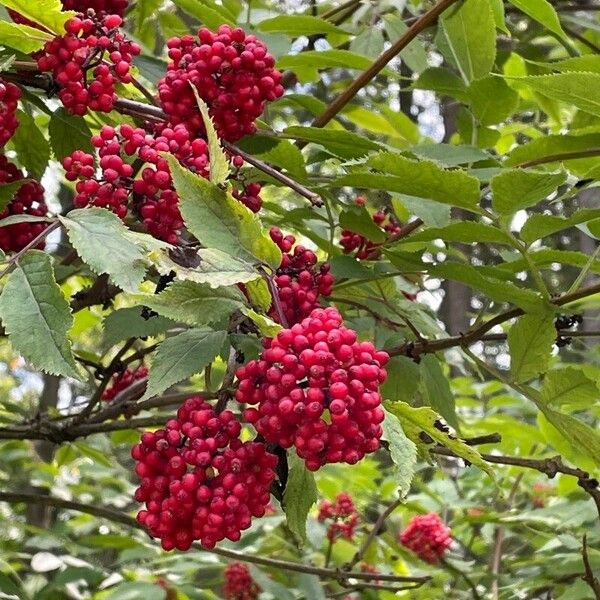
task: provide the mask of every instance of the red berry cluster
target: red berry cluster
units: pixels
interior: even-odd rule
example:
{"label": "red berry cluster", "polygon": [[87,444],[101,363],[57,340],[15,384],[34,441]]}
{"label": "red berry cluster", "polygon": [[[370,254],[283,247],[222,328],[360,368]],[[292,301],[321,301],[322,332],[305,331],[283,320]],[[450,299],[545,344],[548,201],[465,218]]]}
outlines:
{"label": "red berry cluster", "polygon": [[257,183],[253,182],[248,184],[243,184],[241,189],[233,189],[232,195],[254,213],[258,212],[262,206],[262,198],[260,197],[261,185]]}
{"label": "red berry cluster", "polygon": [[432,564],[437,563],[451,545],[452,544],[451,531],[443,522],[437,513],[430,513],[425,515],[418,515],[412,518],[406,528],[401,533],[399,539],[402,544],[411,550],[423,560]]}
{"label": "red berry cluster", "polygon": [[[341,236],[340,244],[345,254],[355,253],[356,258],[363,260],[377,258],[381,244],[374,243],[363,236],[350,230],[343,230]],[[388,238],[399,233],[401,229],[399,222],[392,216],[381,210],[372,215],[373,221],[386,233]],[[357,205],[364,206],[365,200],[363,196],[358,196],[355,201]]]}
{"label": "red berry cluster", "polygon": [[236,395],[237,401],[259,406],[244,410],[244,416],[268,442],[287,448],[294,446],[298,455],[305,460],[307,468],[314,471],[324,464],[342,462],[354,464],[367,454],[377,450],[382,433],[381,424],[384,418],[378,386],[387,378],[384,366],[389,358],[386,352],[376,350],[372,342],[357,342],[356,332],[343,326],[341,314],[334,308],[314,309],[309,317],[263,342],[265,348],[257,360],[253,360],[237,370],[239,385]]}
{"label": "red berry cluster", "polygon": [[123,17],[128,5],[128,0],[62,0],[62,3],[65,10],[73,10],[80,13],[86,13],[90,10],[99,15],[105,15],[116,14]]}
{"label": "red berry cluster", "polygon": [[223,591],[225,600],[256,600],[261,591],[260,587],[256,583],[252,578],[249,569],[244,563],[238,562],[231,562],[224,570],[224,587]]}
{"label": "red berry cluster", "polygon": [[110,384],[106,388],[102,395],[102,400],[107,401],[111,401],[122,391],[126,389],[136,381],[144,379],[148,376],[148,369],[142,366],[134,370],[132,369],[126,369],[121,372],[113,374]]}
{"label": "red berry cluster", "polygon": [[[300,245],[295,245],[295,237],[291,235],[284,236],[278,228],[274,227],[270,230],[271,238],[279,247],[283,254],[281,265],[277,270],[274,281],[278,289],[282,310],[288,325],[293,325],[309,315],[313,310],[319,306],[319,297],[331,295],[334,282],[334,278],[330,271],[330,263],[324,263],[317,267],[317,258],[315,253]],[[270,317],[279,322],[280,318],[275,307],[271,307]]]}
{"label": "red berry cluster", "polygon": [[0,147],[2,147],[11,139],[19,125],[19,122],[16,117],[16,112],[19,100],[21,96],[21,90],[15,85],[0,79]]}
{"label": "red berry cluster", "polygon": [[324,499],[320,504],[319,508],[318,521],[332,521],[329,525],[327,532],[327,538],[332,542],[341,537],[348,540],[352,540],[360,519],[353,502],[352,498],[349,494],[342,492],[337,495],[334,503]]}
{"label": "red berry cluster", "polygon": [[[0,214],[0,219],[15,215],[28,215],[42,217],[47,215],[48,210],[44,200],[44,189],[37,181],[26,181],[18,190],[9,204]],[[49,226],[46,222],[23,222],[11,225],[0,227],[0,248],[6,252],[18,252],[26,246]],[[0,185],[15,182],[23,179],[23,173],[3,155],[0,154]],[[43,240],[36,248],[43,249],[46,244]]]}
{"label": "red berry cluster", "polygon": [[241,427],[232,412],[224,411],[218,414],[200,396],[187,399],[177,412],[177,418],[169,421],[164,429],[144,433],[139,444],[132,448],[132,457],[137,463],[135,470],[141,481],[135,495],[136,500],[146,504],[146,509],[138,513],[138,520],[152,536],[160,538],[163,549],[188,550],[194,540],[199,540],[204,547],[213,548],[216,543],[226,538],[232,541],[240,540],[241,532],[250,526],[252,517],[263,517],[270,498],[270,486],[276,476],[274,470],[278,458],[267,451],[265,444],[257,442],[242,442],[239,438]]}
{"label": "red berry cluster", "polygon": [[[69,181],[77,180],[75,202],[76,207],[98,206],[110,209],[124,220],[130,206],[135,209],[149,233],[172,244],[177,244],[183,221],[179,211],[178,196],[174,189],[167,161],[161,156],[160,152],[170,152],[186,167],[204,177],[208,177],[208,145],[202,138],[191,139],[185,126],[179,125],[173,128],[163,127],[159,134],[149,134],[144,129],[123,125],[118,130],[104,125],[99,135],[92,137],[92,143],[98,150],[101,174],[96,176],[94,156],[78,150],[62,161]],[[146,163],[138,179],[133,180],[132,158],[137,158]]]}
{"label": "red berry cluster", "polygon": [[235,141],[245,135],[256,132],[255,120],[263,113],[266,102],[274,100],[282,95],[281,73],[274,68],[275,60],[268,52],[266,46],[253,35],[248,35],[240,28],[233,29],[227,25],[221,25],[216,34],[205,28],[199,30],[197,39],[190,35],[170,39],[167,44],[171,61],[166,75],[158,84],[159,98],[164,111],[168,114],[172,123],[185,123],[191,131],[196,133],[205,131],[192,86],[207,104],[219,136],[230,141]]}
{"label": "red berry cluster", "polygon": [[[122,22],[120,15],[112,14],[104,17],[102,21],[76,17],[68,20],[65,25],[66,35],[57,37],[45,44],[43,54],[37,58],[38,67],[42,71],[52,72],[55,79],[60,87],[59,96],[65,107],[73,114],[84,115],[88,109],[110,113],[116,99],[115,87],[118,82],[127,83],[131,82],[130,67],[134,56],[140,53],[139,45],[126,39],[118,29]],[[91,70],[93,77],[88,82],[88,75]]]}

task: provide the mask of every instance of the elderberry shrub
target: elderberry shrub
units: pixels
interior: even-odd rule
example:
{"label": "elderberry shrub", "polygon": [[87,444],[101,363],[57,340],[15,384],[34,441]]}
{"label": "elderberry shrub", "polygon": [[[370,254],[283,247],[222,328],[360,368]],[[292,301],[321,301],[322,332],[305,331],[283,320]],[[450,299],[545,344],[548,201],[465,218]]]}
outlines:
{"label": "elderberry shrub", "polygon": [[205,28],[199,29],[197,38],[190,35],[170,39],[167,44],[171,61],[166,75],[158,84],[159,99],[163,109],[168,114],[172,124],[185,123],[191,132],[204,133],[204,127],[192,86],[207,104],[219,136],[229,141],[235,141],[247,134],[253,134],[256,130],[255,121],[263,112],[267,101],[272,101],[283,95],[282,74],[274,68],[275,59],[269,54],[265,45],[253,35],[248,35],[241,29],[222,24],[215,33]]}
{"label": "elderberry shrub", "polygon": [[253,517],[263,517],[270,500],[270,487],[276,476],[274,469],[278,460],[261,442],[241,442],[240,437],[241,425],[230,410],[218,413],[200,397],[191,397],[178,410],[176,419],[169,420],[164,429],[144,433],[139,444],[132,448],[132,457],[137,463],[135,470],[140,479],[140,485],[135,494],[135,500],[146,503],[146,509],[139,512],[137,518],[153,537],[160,538],[163,549],[188,550],[194,540],[199,540],[204,547],[211,548],[225,538],[235,542],[240,539],[242,531],[249,527]]}
{"label": "elderberry shrub", "polygon": [[413,551],[420,558],[425,561],[433,564],[438,563],[452,543],[451,530],[443,522],[437,513],[430,513],[425,515],[417,515],[412,518],[405,529],[401,533],[399,537],[401,544]]}
{"label": "elderberry shrub", "polygon": [[381,423],[385,419],[378,387],[386,380],[385,365],[389,359],[388,353],[377,350],[371,342],[358,342],[356,332],[343,326],[341,316],[337,308],[314,309],[309,316],[290,328],[281,330],[275,338],[268,338],[263,341],[264,349],[257,360],[252,360],[237,370],[238,386],[235,398],[240,402],[258,406],[245,409],[244,416],[267,441],[285,448],[295,447],[297,453],[305,462],[307,468],[314,471],[324,464],[342,462],[354,464],[366,455],[378,449],[382,431]]}
{"label": "elderberry shrub", "polygon": [[353,539],[356,529],[360,523],[360,519],[351,496],[345,492],[341,492],[336,497],[335,502],[331,502],[327,500],[323,500],[319,506],[318,521],[328,521],[327,538],[332,542],[341,537],[350,541]]}
{"label": "elderberry shrub", "polygon": [[[59,97],[66,109],[74,115],[85,115],[88,109],[109,113],[113,108],[116,98],[115,87],[118,82],[125,84],[131,82],[130,68],[134,56],[140,53],[139,45],[126,39],[124,34],[118,30],[123,18],[113,13],[100,19],[73,17],[65,23],[65,35],[56,37],[45,44],[43,53],[37,57],[38,68],[42,71],[51,72],[56,82],[60,87]],[[90,71],[92,75],[91,82],[89,78]]]}
{"label": "elderberry shrub", "polygon": [[[48,210],[44,200],[44,188],[36,181],[26,181],[17,191],[8,205],[0,214],[0,220],[10,216],[27,215],[38,217],[47,217]],[[17,252],[21,250],[31,242],[48,227],[48,222],[22,222],[0,227],[0,248],[6,252]],[[3,155],[0,154],[0,185],[10,183],[24,179],[23,173]],[[35,248],[42,249],[46,246],[43,239]]]}

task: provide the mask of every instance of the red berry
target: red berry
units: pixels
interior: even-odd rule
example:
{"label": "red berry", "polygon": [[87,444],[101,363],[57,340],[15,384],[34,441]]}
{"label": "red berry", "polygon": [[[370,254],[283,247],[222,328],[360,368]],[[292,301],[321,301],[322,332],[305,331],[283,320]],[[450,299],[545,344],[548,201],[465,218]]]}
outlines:
{"label": "red berry", "polygon": [[260,587],[256,584],[252,578],[249,570],[247,566],[240,562],[233,562],[226,566],[223,574],[224,578],[224,586],[223,590],[225,600],[256,600],[261,591]]}
{"label": "red berry", "polygon": [[452,543],[451,530],[447,527],[436,513],[431,513],[424,515],[418,515],[412,518],[407,526],[400,534],[399,540],[403,545],[411,550],[423,560],[433,564],[438,562],[443,556]]}
{"label": "red berry", "polygon": [[331,521],[327,531],[327,537],[332,542],[341,537],[346,539],[352,541],[357,527],[360,523],[360,519],[350,495],[344,492],[337,494],[335,503],[325,500],[320,503],[319,508],[318,521]]}
{"label": "red berry", "polygon": [[16,117],[18,102],[21,96],[21,90],[15,85],[0,79],[0,147],[2,147],[11,139],[19,125],[19,122]]}
{"label": "red berry", "polygon": [[127,388],[137,381],[144,379],[148,376],[148,369],[142,366],[134,370],[130,369],[127,369],[119,373],[116,373],[112,376],[110,384],[106,388],[102,396],[102,400],[107,401],[113,400],[119,393]]}

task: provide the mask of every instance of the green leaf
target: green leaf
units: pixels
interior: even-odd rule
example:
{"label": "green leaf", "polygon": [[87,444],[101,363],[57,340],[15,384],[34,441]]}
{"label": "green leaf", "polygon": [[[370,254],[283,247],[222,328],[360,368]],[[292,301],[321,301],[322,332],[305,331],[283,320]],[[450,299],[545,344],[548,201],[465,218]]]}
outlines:
{"label": "green leaf", "polygon": [[236,17],[229,12],[225,7],[213,2],[209,4],[200,0],[173,0],[173,3],[189,14],[195,17],[208,27],[216,30],[220,24],[226,24],[236,27]]}
{"label": "green leaf", "polygon": [[174,321],[158,315],[147,320],[142,317],[142,306],[134,306],[134,307],[119,309],[112,312],[107,316],[103,323],[104,329],[104,341],[109,346],[114,345],[120,341],[134,337],[138,338],[145,337],[155,337],[165,332],[176,325]]}
{"label": "green leaf", "polygon": [[317,576],[306,573],[299,573],[297,576],[298,588],[303,594],[303,598],[314,600],[327,600],[321,579]]}
{"label": "green leaf", "polygon": [[41,179],[47,167],[50,157],[50,147],[44,136],[38,127],[32,116],[22,111],[17,111],[17,118],[20,124],[11,140],[17,153],[19,161],[27,170],[28,175],[37,179]]}
{"label": "green leaf", "polygon": [[246,293],[252,305],[264,312],[268,312],[272,303],[272,299],[270,291],[266,281],[262,278],[248,282],[246,285]]}
{"label": "green leaf", "polygon": [[450,449],[458,456],[477,466],[492,476],[493,472],[488,464],[484,461],[479,452],[451,434],[444,431],[435,425],[439,422],[440,416],[428,407],[421,407],[415,408],[403,402],[399,402],[386,400],[384,403],[385,409],[397,417],[405,433],[417,446],[422,443],[421,432],[425,433],[436,442]]}
{"label": "green leaf", "polygon": [[565,33],[562,28],[558,15],[552,5],[546,0],[509,0],[510,3],[529,16],[538,22],[550,31],[556,34],[564,40],[569,41],[569,37]]}
{"label": "green leaf", "polygon": [[410,404],[414,402],[417,392],[421,376],[421,372],[419,366],[412,360],[406,357],[400,356],[392,356],[386,366],[388,376],[381,388],[381,393],[383,397],[404,401]]}
{"label": "green leaf", "polygon": [[254,262],[258,259],[277,269],[281,262],[281,252],[272,240],[263,231],[258,217],[228,193],[204,179],[183,168],[172,155],[164,155],[169,163],[174,184],[180,198],[180,210],[187,227],[206,247],[220,250],[234,257],[245,261]]}
{"label": "green leaf", "polygon": [[61,0],[37,0],[33,2],[30,0],[0,0],[0,4],[17,12],[29,20],[44,26],[47,30],[58,35],[63,35],[65,32],[64,25],[68,19],[76,16],[75,11],[64,11]]}
{"label": "green leaf", "polygon": [[600,117],[600,74],[584,72],[568,72],[547,75],[518,77],[511,78],[516,82],[524,83],[535,91],[551,99],[560,101],[573,106],[583,111]]}
{"label": "green leaf", "polygon": [[469,97],[472,110],[481,125],[492,125],[500,122],[511,116],[516,109],[518,104],[519,97],[516,91],[509,87],[501,77],[494,76],[490,76],[473,81],[470,85],[467,91]]}
{"label": "green leaf", "polygon": [[359,188],[379,189],[433,200],[453,206],[458,206],[475,212],[479,211],[479,183],[477,179],[460,170],[445,170],[435,163],[430,161],[414,161],[397,154],[387,153],[381,153],[370,158],[367,163],[376,169],[391,174],[387,175],[371,173],[352,173],[344,176],[334,182],[338,186],[353,186]]}
{"label": "green leaf", "polygon": [[252,578],[261,589],[263,595],[270,599],[285,600],[295,600],[295,595],[285,586],[279,583],[252,564],[247,564]]}
{"label": "green leaf", "polygon": [[0,296],[0,317],[14,349],[35,367],[47,373],[80,379],[67,335],[73,323],[69,305],[55,280],[51,257],[41,251],[30,251],[21,258],[18,265],[9,278]]}
{"label": "green leaf", "polygon": [[246,283],[258,279],[260,275],[252,265],[237,259],[222,251],[210,248],[199,249],[191,259],[191,264],[198,262],[195,266],[185,267],[175,262],[168,253],[162,252],[151,256],[153,263],[159,272],[166,275],[174,271],[179,279],[207,284],[213,288],[226,287],[241,283]]}
{"label": "green leaf", "polygon": [[110,589],[108,595],[104,596],[104,600],[166,600],[167,595],[167,591],[160,586],[146,582],[139,581],[122,583]]}
{"label": "green leaf", "polygon": [[282,57],[277,64],[278,68],[294,70],[299,67],[310,67],[316,69],[324,69],[336,67],[359,70],[365,70],[371,65],[372,61],[370,58],[354,51],[330,49],[321,51],[310,50],[297,54],[289,55]]}
{"label": "green leaf", "polygon": [[386,239],[386,234],[373,220],[371,216],[364,207],[353,207],[342,211],[339,217],[339,222],[341,227],[350,231],[361,234],[369,240],[376,243],[383,243]]}
{"label": "green leaf", "polygon": [[456,242],[468,244],[475,243],[497,243],[512,246],[513,243],[509,235],[500,229],[491,225],[473,221],[462,221],[460,222],[454,222],[444,227],[438,228],[429,228],[423,231],[413,234],[405,240],[400,240],[400,243],[410,243],[418,241],[428,241],[439,239],[448,242]]}
{"label": "green leaf", "polygon": [[542,386],[540,392],[545,402],[550,405],[559,406],[567,405],[571,408],[582,409],[590,407],[597,401],[599,394],[598,383],[586,375],[585,371],[578,367],[566,366],[548,371],[544,377]]}
{"label": "green leaf", "polygon": [[415,471],[417,459],[417,450],[415,445],[405,434],[398,418],[392,413],[385,411],[386,413],[383,423],[383,434],[382,439],[387,441],[391,459],[394,464],[395,477],[398,483],[398,492],[400,497],[404,497],[410,489],[411,484]]}
{"label": "green leaf", "polygon": [[8,594],[9,596],[13,596],[18,599],[29,597],[23,589],[19,586],[9,577],[3,573],[0,572],[0,589],[4,594]]}
{"label": "green leaf", "polygon": [[307,15],[282,15],[261,21],[257,26],[260,31],[275,33],[283,33],[295,37],[299,35],[308,35],[321,33],[328,34],[347,34],[346,31],[321,18]]}
{"label": "green leaf", "polygon": [[73,446],[74,445],[79,451],[82,455],[90,459],[94,462],[105,467],[110,468],[114,467],[114,461],[109,458],[104,452],[100,450],[82,442],[74,442]]}
{"label": "green leaf", "polygon": [[238,147],[268,163],[281,168],[285,170],[296,179],[302,180],[306,179],[306,170],[302,153],[297,146],[293,144],[288,140],[271,138],[266,136],[252,135],[244,138],[237,143]]}
{"label": "green leaf", "polygon": [[537,293],[529,289],[521,288],[510,282],[484,276],[477,268],[470,265],[452,262],[447,262],[430,268],[429,272],[430,276],[453,279],[481,291],[494,301],[512,303],[527,312],[538,312],[544,307],[543,301]]}
{"label": "green leaf", "polygon": [[524,382],[542,374],[547,370],[553,345],[556,339],[556,330],[554,326],[554,318],[552,314],[540,314],[538,315],[525,315],[519,318],[515,324],[511,327],[508,333],[508,343],[511,359],[511,377],[516,382]]}
{"label": "green leaf", "polygon": [[120,219],[109,210],[97,207],[72,210],[66,217],[58,217],[65,226],[70,240],[80,257],[97,274],[109,274],[114,283],[125,291],[136,292],[144,277],[148,264],[145,254]]}
{"label": "green leaf", "polygon": [[350,43],[350,49],[353,53],[357,53],[366,57],[373,59],[377,58],[383,51],[385,46],[385,40],[382,31],[374,27],[368,27],[359,33]]}
{"label": "green leaf", "polygon": [[[418,38],[414,38],[400,53],[400,57],[408,66],[413,71],[419,73],[425,70],[428,66],[428,54]],[[393,43],[405,33],[408,27],[402,20],[399,14],[389,13],[383,16],[384,27],[388,37],[389,41]],[[375,30],[377,28],[370,28]]]}
{"label": "green leaf", "polygon": [[465,82],[469,82],[487,75],[492,69],[495,61],[496,49],[496,34],[494,17],[488,0],[466,0],[457,10],[449,11],[440,19],[440,36],[444,39],[447,50],[445,54],[446,58],[456,66]]}
{"label": "green leaf", "polygon": [[600,218],[600,209],[579,209],[569,218],[559,216],[540,214],[534,214],[530,216],[522,228],[519,234],[522,240],[529,243],[553,234],[557,232],[595,219]]}
{"label": "green leaf", "polygon": [[136,296],[137,301],[149,307],[165,317],[192,325],[204,325],[216,322],[244,306],[244,298],[240,291],[235,288],[212,288],[208,285],[189,281],[175,281],[159,294],[141,294]]}
{"label": "green leaf", "polygon": [[455,145],[441,143],[437,144],[426,144],[414,146],[410,150],[412,153],[421,158],[433,160],[446,167],[453,167],[469,163],[473,163],[485,160],[488,161],[492,158],[489,154],[473,146],[465,145]]}
{"label": "green leaf", "polygon": [[22,25],[5,21],[0,21],[0,37],[3,45],[26,54],[38,51],[42,49],[46,42],[53,39],[52,35],[40,30],[26,25]]}
{"label": "green leaf", "polygon": [[71,115],[62,107],[52,113],[48,127],[51,145],[55,158],[60,161],[71,154],[76,150],[83,150],[84,152],[93,153],[93,147],[91,143],[92,134],[85,120],[81,117]]}
{"label": "green leaf", "polygon": [[283,328],[282,326],[266,316],[258,313],[252,309],[243,308],[242,312],[252,320],[257,327],[261,335],[265,337],[275,337]]}
{"label": "green leaf", "polygon": [[434,91],[443,96],[450,96],[460,100],[467,100],[467,89],[465,83],[457,76],[449,70],[441,67],[430,67],[421,73],[417,81],[413,83],[412,87],[416,89],[422,89]]}
{"label": "green leaf", "polygon": [[492,203],[494,210],[503,215],[509,215],[519,210],[533,206],[547,197],[566,181],[567,176],[565,172],[552,173],[528,171],[521,169],[508,169],[491,178],[491,188],[493,196]]}
{"label": "green leaf", "polygon": [[348,159],[361,157],[373,150],[380,150],[381,146],[365,137],[344,130],[328,128],[324,129],[307,127],[293,126],[285,128],[282,134],[290,138],[319,144],[337,156]]}
{"label": "green leaf", "polygon": [[216,331],[206,328],[197,328],[185,331],[175,336],[168,338],[161,343],[153,359],[148,382],[148,387],[142,399],[151,398],[161,393],[171,386],[180,382],[203,370],[206,366],[212,362],[219,353],[225,341],[227,332],[223,331]]}
{"label": "green leaf", "polygon": [[399,202],[409,213],[421,218],[426,226],[438,227],[442,227],[449,223],[451,207],[428,199],[411,196],[402,193],[398,198],[392,198],[392,204]]}
{"label": "green leaf", "polygon": [[426,354],[421,361],[421,367],[423,396],[427,403],[431,407],[445,419],[447,423],[457,430],[459,426],[456,414],[456,409],[455,400],[448,381],[442,370],[439,360],[433,354]]}
{"label": "green leaf", "polygon": [[[21,179],[10,183],[6,183],[0,184],[0,211],[4,210],[12,200],[15,194],[28,180]],[[0,221],[0,226],[5,226],[10,224],[10,222],[3,222],[6,220],[4,219]],[[19,217],[22,215],[13,215]]]}
{"label": "green leaf", "polygon": [[206,133],[210,158],[209,167],[210,182],[216,185],[224,184],[229,175],[229,162],[221,146],[220,141],[215,129],[214,123],[208,112],[208,106],[199,95],[198,90],[190,83],[193,91],[202,117]]}
{"label": "green leaf", "polygon": [[299,538],[302,542],[306,541],[306,519],[311,508],[317,499],[317,490],[313,473],[306,468],[303,460],[298,457],[295,453],[288,453],[289,473],[285,491],[283,497],[283,508],[286,515],[286,519],[288,527],[293,534]]}

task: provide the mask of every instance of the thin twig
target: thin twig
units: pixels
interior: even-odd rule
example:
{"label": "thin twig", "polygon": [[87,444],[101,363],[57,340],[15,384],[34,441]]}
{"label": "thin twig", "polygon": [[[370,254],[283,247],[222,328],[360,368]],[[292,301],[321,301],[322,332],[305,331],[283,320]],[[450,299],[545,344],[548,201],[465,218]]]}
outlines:
{"label": "thin twig", "polygon": [[536,158],[514,165],[519,168],[527,168],[543,164],[568,160],[600,156],[600,148],[591,148],[591,149],[569,152],[560,153]]}
{"label": "thin twig", "polygon": [[594,593],[596,600],[600,600],[600,581],[595,576],[589,560],[587,545],[587,534],[584,533],[582,543],[582,557],[585,570],[585,574],[582,578],[589,586]]}
{"label": "thin twig", "polygon": [[[357,572],[344,572],[337,569],[327,569],[283,560],[250,555],[244,551],[238,551],[221,548],[206,549],[196,542],[193,547],[198,550],[248,563],[252,563],[284,570],[311,574],[324,578],[340,581],[345,581],[349,579],[356,579],[370,581],[374,579],[399,583],[406,582],[422,585],[432,578],[426,576],[415,577]],[[17,503],[42,504],[89,514],[122,524],[135,529],[144,530],[136,519],[122,512],[113,509],[61,499],[53,496],[23,493],[0,492],[0,501],[11,503]]]}

